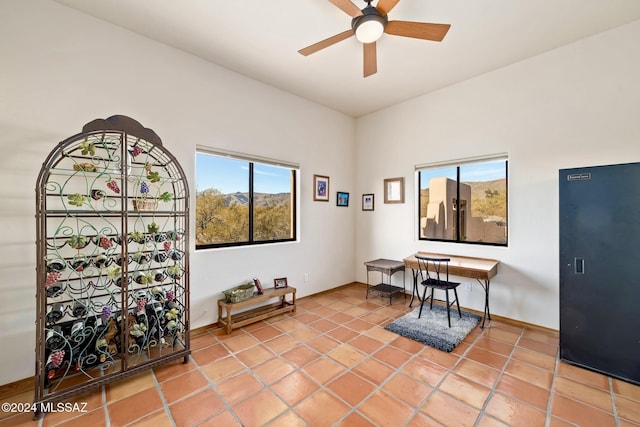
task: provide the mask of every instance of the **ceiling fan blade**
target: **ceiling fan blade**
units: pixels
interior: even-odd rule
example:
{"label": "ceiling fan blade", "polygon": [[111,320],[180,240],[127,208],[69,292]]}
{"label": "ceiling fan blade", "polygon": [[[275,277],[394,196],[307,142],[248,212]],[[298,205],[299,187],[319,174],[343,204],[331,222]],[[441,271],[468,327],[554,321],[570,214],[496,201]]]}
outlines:
{"label": "ceiling fan blade", "polygon": [[370,43],[364,43],[363,46],[364,60],[363,69],[365,78],[376,73],[377,71],[377,63],[376,42]]}
{"label": "ceiling fan blade", "polygon": [[379,0],[376,9],[384,15],[387,15],[396,5],[399,1],[400,0]]}
{"label": "ceiling fan blade", "polygon": [[362,11],[354,4],[349,0],[328,0],[343,11],[349,15],[354,18],[358,16],[362,15]]}
{"label": "ceiling fan blade", "polygon": [[332,45],[351,37],[354,33],[352,29],[343,32],[311,45],[302,49],[298,51],[301,55],[307,56]]}
{"label": "ceiling fan blade", "polygon": [[445,36],[450,28],[450,24],[439,24],[402,21],[389,21],[384,30],[385,33],[399,36],[409,37],[440,42]]}

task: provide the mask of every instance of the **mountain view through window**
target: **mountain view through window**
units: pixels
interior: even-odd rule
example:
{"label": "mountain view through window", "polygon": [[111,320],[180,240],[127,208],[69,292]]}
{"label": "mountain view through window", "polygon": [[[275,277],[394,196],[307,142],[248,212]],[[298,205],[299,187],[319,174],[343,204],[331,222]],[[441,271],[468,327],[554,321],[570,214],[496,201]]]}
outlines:
{"label": "mountain view through window", "polygon": [[196,156],[196,249],[206,248],[286,241],[295,239],[295,195],[296,169],[226,156],[198,152]]}

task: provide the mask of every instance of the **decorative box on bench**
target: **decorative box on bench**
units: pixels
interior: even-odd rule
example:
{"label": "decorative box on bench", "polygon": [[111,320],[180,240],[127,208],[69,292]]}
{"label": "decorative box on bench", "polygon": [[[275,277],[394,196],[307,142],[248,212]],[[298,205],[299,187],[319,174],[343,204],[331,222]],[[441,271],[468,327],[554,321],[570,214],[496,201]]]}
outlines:
{"label": "decorative box on bench", "polygon": [[252,283],[250,284],[246,284],[234,287],[234,288],[224,291],[225,299],[227,303],[237,303],[245,300],[252,297],[254,293],[254,289],[255,285]]}

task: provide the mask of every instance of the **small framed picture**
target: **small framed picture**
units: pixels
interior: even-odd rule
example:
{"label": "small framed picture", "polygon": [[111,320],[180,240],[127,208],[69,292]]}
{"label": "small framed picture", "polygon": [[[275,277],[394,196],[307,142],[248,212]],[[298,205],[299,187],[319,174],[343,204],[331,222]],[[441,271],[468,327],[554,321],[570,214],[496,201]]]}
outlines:
{"label": "small framed picture", "polygon": [[363,194],[362,199],[362,210],[365,211],[373,211],[374,209],[374,194]]}
{"label": "small framed picture", "polygon": [[257,293],[260,295],[264,294],[263,293],[263,288],[260,281],[257,277],[254,277],[253,280],[255,285],[257,289]]}
{"label": "small framed picture", "polygon": [[282,288],[286,288],[288,285],[286,276],[285,278],[278,278],[274,279],[274,287],[277,289]]}
{"label": "small framed picture", "polygon": [[404,203],[404,176],[399,178],[392,178],[384,180],[384,203]]}
{"label": "small framed picture", "polygon": [[349,193],[345,192],[337,192],[337,206],[339,206],[348,207],[349,201]]}
{"label": "small framed picture", "polygon": [[329,176],[314,175],[313,180],[314,178],[314,201],[329,201]]}

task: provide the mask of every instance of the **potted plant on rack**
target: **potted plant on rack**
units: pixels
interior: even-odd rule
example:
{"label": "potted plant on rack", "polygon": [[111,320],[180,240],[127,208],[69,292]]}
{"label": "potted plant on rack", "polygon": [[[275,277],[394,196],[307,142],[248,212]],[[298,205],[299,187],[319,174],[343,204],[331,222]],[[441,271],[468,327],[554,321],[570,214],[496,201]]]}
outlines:
{"label": "potted plant on rack", "polygon": [[140,179],[136,191],[136,195],[133,201],[134,210],[139,211],[153,211],[158,209],[158,201],[168,202],[172,200],[173,194],[167,191],[161,192],[162,188],[163,180],[159,173],[151,170],[151,164],[147,163],[145,166],[146,175],[145,179]]}

